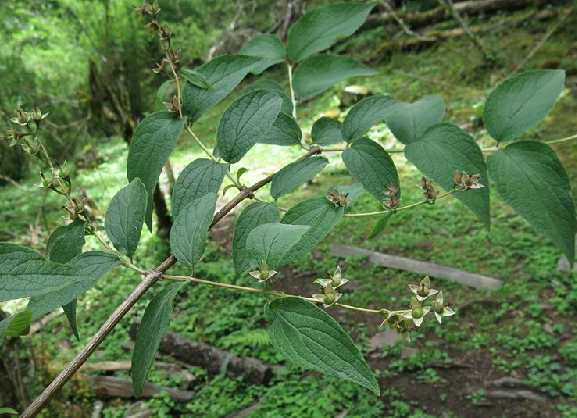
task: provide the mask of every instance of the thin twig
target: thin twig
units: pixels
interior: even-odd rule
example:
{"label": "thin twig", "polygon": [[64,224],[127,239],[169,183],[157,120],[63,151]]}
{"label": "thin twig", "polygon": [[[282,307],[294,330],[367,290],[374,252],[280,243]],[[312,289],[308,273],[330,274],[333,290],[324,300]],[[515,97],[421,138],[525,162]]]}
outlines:
{"label": "thin twig", "polygon": [[382,0],[381,2],[387,11],[400,26],[407,35],[416,37],[420,40],[425,41],[434,41],[437,39],[433,37],[427,37],[420,34],[411,30],[407,24],[398,15],[395,11],[393,7],[390,5],[389,0]]}
{"label": "thin twig", "polygon": [[561,25],[572,12],[573,10],[571,7],[568,12],[561,17],[550,29],[545,35],[535,46],[529,53],[522,62],[517,65],[510,75],[510,77],[514,75],[522,69],[535,54],[545,43]]}
{"label": "thin twig", "polygon": [[[271,291],[266,289],[242,286],[227,283],[210,281],[190,276],[182,276],[162,275],[163,278],[176,280],[187,281],[232,290],[260,294],[264,296],[268,295],[285,298],[290,297],[295,297],[318,304],[323,303],[323,301],[311,298],[295,295],[287,294],[283,292]],[[386,309],[377,310],[338,303],[334,303],[334,306],[336,306],[355,311],[367,313],[382,314],[389,311]]]}
{"label": "thin twig", "polygon": [[493,55],[487,49],[476,35],[472,31],[467,23],[462,17],[458,11],[453,4],[452,0],[438,0],[439,3],[444,6],[447,7],[453,16],[459,23],[464,31],[484,57],[489,63],[494,61]]}
{"label": "thin twig", "polygon": [[[343,215],[349,217],[358,217],[373,216],[382,215],[391,212],[395,212],[412,208],[426,204],[430,204],[432,202],[428,199],[416,203],[404,206],[394,209],[387,209],[382,211],[368,212],[364,213],[348,214]],[[435,200],[443,198],[447,196],[465,190],[459,189],[454,189],[438,196]]]}

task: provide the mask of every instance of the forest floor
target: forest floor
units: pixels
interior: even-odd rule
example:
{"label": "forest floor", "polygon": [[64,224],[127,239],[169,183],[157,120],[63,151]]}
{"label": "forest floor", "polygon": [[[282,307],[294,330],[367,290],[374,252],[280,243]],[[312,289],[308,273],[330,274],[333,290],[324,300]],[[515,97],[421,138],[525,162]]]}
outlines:
{"label": "forest floor", "polygon": [[[381,398],[351,383],[307,371],[286,363],[268,342],[263,311],[264,298],[205,286],[186,286],[177,298],[170,330],[241,356],[248,356],[287,367],[278,370],[269,386],[248,385],[240,376],[211,375],[197,366],[189,369],[195,378],[186,388],[196,393],[191,402],[179,404],[162,393],[144,403],[156,417],[224,417],[257,402],[251,417],[434,417],[453,418],[577,417],[577,273],[557,272],[558,250],[502,202],[493,187],[491,191],[491,232],[455,198],[394,215],[383,233],[371,240],[367,239],[377,219],[346,217],[311,254],[281,270],[275,282],[279,289],[308,296],[316,290],[312,282],[340,265],[351,289],[344,294],[341,302],[362,306],[402,309],[411,301],[407,284],[420,282],[420,275],[373,265],[364,257],[341,259],[330,255],[331,244],[345,244],[449,266],[501,279],[504,285],[497,291],[474,289],[441,279],[433,279],[433,287],[441,289],[458,313],[439,325],[431,317],[411,336],[411,342],[400,339],[391,345],[377,344],[381,317],[355,314],[332,308],[328,310],[351,334],[380,380]],[[523,27],[497,30],[483,37],[485,44],[499,47],[499,68],[486,68],[480,55],[466,38],[454,38],[426,50],[398,52],[373,60],[381,75],[353,81],[373,93],[385,93],[407,102],[435,93],[447,102],[447,120],[470,132],[482,132],[482,103],[495,84],[505,78],[543,36],[548,26],[537,22]],[[37,393],[91,336],[140,279],[134,272],[117,269],[107,275],[78,302],[79,342],[73,338],[63,314],[51,320],[36,335],[22,340],[34,355],[38,378],[28,384],[31,394]],[[42,251],[50,231],[61,223],[60,200],[36,190],[33,179],[22,183],[24,191],[9,185],[0,191],[0,239],[29,244]],[[528,68],[568,68],[567,88],[545,121],[525,135],[526,139],[553,140],[577,133],[577,46],[569,31],[559,30],[529,61]],[[97,201],[108,201],[125,182],[126,145],[119,139],[108,142],[98,148],[97,168],[79,169],[76,175],[87,195]],[[230,256],[232,219],[214,231],[203,261],[195,272],[198,277],[252,286],[255,279],[235,276]],[[93,372],[77,374],[42,417],[87,417],[94,407]],[[259,145],[249,153],[243,180],[249,185],[301,154],[301,150]],[[129,361],[131,353],[123,349],[131,323],[141,317],[154,292],[149,292],[105,341],[90,361]],[[314,119],[323,114],[339,117],[347,111],[351,98],[334,90],[298,108],[303,131],[309,132]],[[300,188],[296,196],[280,198],[279,207],[291,207],[294,199],[324,195],[329,186],[351,182],[338,155],[312,183]],[[393,157],[401,178],[404,204],[422,200],[418,172],[398,153]],[[163,259],[169,249],[153,234],[146,231],[134,263],[150,269]],[[219,115],[230,102],[230,98],[201,119],[194,130],[207,144],[213,144]],[[171,161],[177,173],[203,152],[184,134]],[[531,392],[535,399],[494,399],[495,381],[504,377],[518,379],[516,392]],[[556,145],[577,194],[577,142]],[[184,380],[156,367],[149,373],[152,383],[183,389]],[[106,418],[124,417],[131,402],[108,399],[101,415]],[[368,55],[379,38],[367,33],[348,46],[361,56]],[[401,146],[382,124],[369,133],[388,148]],[[355,204],[354,213],[378,210],[376,202],[364,193]],[[495,145],[484,134],[474,136],[484,146]],[[16,311],[24,302],[4,304],[2,309]],[[266,188],[257,196],[270,201]],[[188,273],[178,266],[172,269],[173,274]],[[284,76],[280,71],[271,75],[277,80]],[[88,241],[87,248],[96,248],[96,242]],[[126,370],[113,375],[128,377]],[[96,210],[103,215],[105,206]]]}

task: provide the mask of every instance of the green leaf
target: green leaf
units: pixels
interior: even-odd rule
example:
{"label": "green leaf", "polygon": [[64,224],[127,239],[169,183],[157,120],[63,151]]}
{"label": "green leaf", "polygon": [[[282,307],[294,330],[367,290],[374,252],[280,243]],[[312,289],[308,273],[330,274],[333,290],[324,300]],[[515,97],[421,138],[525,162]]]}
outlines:
{"label": "green leaf", "polygon": [[280,222],[284,224],[310,226],[310,228],[303,236],[297,245],[290,250],[285,257],[284,263],[287,264],[309,252],[323,239],[340,220],[344,214],[344,208],[340,207],[335,207],[325,196],[310,198],[300,202],[285,213]]}
{"label": "green leaf", "polygon": [[284,62],[286,54],[285,46],[278,37],[277,35],[267,34],[260,34],[251,39],[240,51],[239,54],[262,58],[262,61],[250,71],[254,74],[259,75],[268,68],[278,63]]}
{"label": "green leaf", "polygon": [[213,218],[216,206],[217,194],[210,192],[191,202],[181,209],[180,213],[176,218],[170,232],[170,244],[173,255],[181,262],[188,266],[194,267],[198,263],[204,252],[206,243],[207,233]]}
{"label": "green leaf", "polygon": [[260,225],[270,223],[278,223],[280,219],[280,215],[276,203],[255,202],[248,206],[240,215],[235,225],[232,249],[235,271],[239,275],[246,271],[250,266],[250,261],[246,255],[246,242],[250,232]]}
{"label": "green leaf", "polygon": [[[76,220],[69,225],[57,228],[53,233],[47,243],[47,257],[51,260],[62,264],[67,263],[77,256],[81,254],[85,242],[85,238],[84,240],[86,221]],[[79,339],[76,323],[76,299],[74,299],[67,305],[65,305],[65,312],[75,336]],[[56,297],[60,297],[61,293],[66,293],[66,288],[56,292]],[[40,298],[50,297],[51,294],[40,296]],[[79,285],[78,283],[70,285],[74,287]],[[73,303],[74,309],[70,309]]]}
{"label": "green leaf", "polygon": [[506,80],[502,83],[488,96],[484,108],[483,119],[489,134],[499,141],[510,141],[516,139],[544,118],[553,106],[564,87],[565,70],[534,70],[517,75]]}
{"label": "green leaf", "polygon": [[379,395],[380,391],[378,383],[362,355],[349,336],[332,317],[315,305],[302,299],[294,297],[274,299],[268,306],[267,316],[273,320],[269,330],[270,339],[272,344],[279,352],[297,365],[356,383]]}
{"label": "green leaf", "polygon": [[224,160],[232,164],[237,162],[270,130],[278,116],[283,100],[275,94],[262,91],[255,91],[242,96],[231,104],[224,113],[221,119],[217,133],[217,143],[220,155]]}
{"label": "green leaf", "polygon": [[258,141],[258,143],[265,144],[269,144],[285,146],[301,145],[302,132],[296,121],[289,115],[282,112],[278,114],[277,118],[269,131],[262,137]]}
{"label": "green leaf", "polygon": [[548,145],[532,141],[521,141],[510,145],[488,158],[489,171],[501,196],[511,206],[538,231],[553,241],[563,251],[572,265],[575,257],[575,235],[577,224],[574,202],[571,193],[569,179],[554,150]]}
{"label": "green leaf", "polygon": [[152,229],[153,194],[161,172],[167,160],[179,137],[186,122],[186,118],[180,118],[169,112],[164,111],[153,113],[145,118],[137,127],[130,144],[127,166],[128,178],[129,183],[137,177],[141,180],[145,186],[148,198],[145,220],[150,230]]}
{"label": "green leaf", "polygon": [[292,225],[277,223],[268,223],[257,226],[249,233],[246,242],[246,252],[250,267],[257,268],[264,259],[271,269],[275,269],[288,263],[286,256],[293,246],[298,242],[309,227]]}
{"label": "green leaf", "polygon": [[377,124],[393,113],[398,110],[400,103],[392,97],[383,95],[376,95],[364,99],[354,105],[348,113],[342,125],[342,136],[347,142],[351,142],[361,137]]}
{"label": "green leaf", "polygon": [[488,230],[490,226],[490,194],[486,163],[479,147],[471,136],[456,126],[448,123],[439,123],[429,128],[418,141],[408,144],[405,149],[405,154],[408,160],[412,163],[426,176],[434,180],[444,189],[448,191],[453,189],[455,170],[464,171],[468,174],[481,174],[480,183],[485,187],[456,193],[453,195],[471,209],[483,222]]}
{"label": "green leaf", "polygon": [[69,285],[59,291],[49,293],[39,296],[31,298],[26,308],[33,313],[33,320],[36,320],[42,317],[47,313],[64,306],[74,301],[78,297],[95,286],[96,280],[87,277],[80,281]]}
{"label": "green leaf", "polygon": [[197,71],[189,69],[182,69],[181,73],[185,80],[195,86],[204,89],[208,89],[212,87],[203,74]]}
{"label": "green leaf", "polygon": [[73,331],[78,338],[76,323],[75,309],[76,299],[90,289],[95,286],[97,280],[113,268],[120,264],[120,260],[116,255],[97,251],[89,251],[81,254],[70,261],[67,265],[75,268],[84,276],[84,279],[69,285],[60,290],[31,298],[27,306],[27,310],[32,312],[34,321],[38,320],[46,314],[60,307],[63,307]]}
{"label": "green leaf", "polygon": [[38,253],[30,249],[14,244],[0,243],[0,302],[21,298],[38,296],[62,289],[71,284],[84,279],[83,275],[74,268],[47,260]]}
{"label": "green leaf", "polygon": [[435,96],[429,96],[410,104],[406,103],[399,104],[398,109],[392,114],[386,117],[386,124],[398,140],[405,144],[417,141],[429,127],[437,123],[441,122],[445,115],[445,104],[442,98]]}
{"label": "green leaf", "polygon": [[335,144],[344,141],[341,130],[342,123],[334,118],[322,117],[314,122],[312,128],[311,135],[313,143],[324,146]]}
{"label": "green leaf", "polygon": [[[1,409],[0,407],[0,414],[6,414],[17,415],[18,413],[18,412],[11,408],[6,407],[2,407]],[[1,340],[0,338],[0,342],[1,344]]]}
{"label": "green leaf", "polygon": [[46,251],[46,257],[52,261],[63,264],[80,254],[85,243],[85,221],[75,220],[70,224],[65,226],[61,226],[55,229],[48,240]]}
{"label": "green leaf", "polygon": [[79,340],[80,338],[77,326],[76,314],[77,310],[77,299],[75,298],[70,302],[62,307],[66,317],[69,323],[75,337]]}
{"label": "green leaf", "polygon": [[398,174],[394,164],[390,156],[380,145],[373,141],[366,138],[362,138],[355,141],[351,147],[346,149],[342,154],[342,158],[350,174],[370,193],[379,201],[383,201],[386,197],[385,193],[389,185],[394,185],[400,188]]}
{"label": "green leaf", "polygon": [[173,309],[174,300],[178,291],[183,287],[184,283],[172,283],[155,296],[150,302],[147,307],[138,330],[133,353],[131,371],[133,383],[133,389],[135,397],[139,398],[142,394],[148,373],[153,363],[161,341],[170,324],[170,319]]}
{"label": "green leaf", "polygon": [[99,251],[88,251],[79,255],[66,264],[76,269],[85,277],[96,279],[100,278],[113,268],[120,265],[120,260],[116,255]]}
{"label": "green leaf", "polygon": [[167,80],[162,83],[157,92],[157,100],[156,105],[157,109],[161,110],[165,110],[166,108],[163,103],[165,101],[164,99],[166,92],[170,86],[173,81],[174,80]]}
{"label": "green leaf", "polygon": [[227,170],[227,165],[215,162],[208,159],[196,159],[185,168],[179,176],[175,184],[172,199],[172,206],[173,216],[176,217],[180,214],[181,209],[191,202],[201,197],[210,192],[217,193],[220,189]]}
{"label": "green leaf", "polygon": [[0,345],[2,344],[4,339],[7,327],[9,326],[14,317],[14,315],[0,321]]}
{"label": "green leaf", "polygon": [[228,95],[261,60],[260,58],[241,55],[222,55],[198,67],[195,71],[204,77],[207,82],[212,88],[206,89],[194,85],[188,82],[183,86],[182,95],[182,99],[183,113],[187,116],[189,123],[194,123],[207,111],[217,104]]}
{"label": "green leaf", "polygon": [[308,58],[295,69],[293,79],[293,88],[299,100],[303,100],[311,98],[329,89],[338,83],[352,77],[363,76],[372,76],[378,73],[378,72],[348,57],[325,54]]}
{"label": "green leaf", "polygon": [[11,320],[5,331],[6,336],[16,337],[28,334],[29,330],[32,320],[32,312],[26,310],[16,314],[10,318]]}
{"label": "green leaf", "polygon": [[315,156],[292,162],[273,175],[271,187],[271,196],[276,199],[283,195],[291,193],[297,189],[301,185],[315,177],[329,162],[328,159],[321,156]]}
{"label": "green leaf", "polygon": [[332,186],[327,189],[327,194],[331,194],[335,188],[340,194],[347,194],[347,198],[349,201],[348,205],[345,208],[345,212],[348,212],[353,206],[364,190],[363,186],[359,183],[352,183],[354,184]]}
{"label": "green leaf", "polygon": [[291,60],[295,62],[301,61],[307,57],[328,48],[338,40],[349,36],[355,32],[365,21],[369,13],[376,3],[339,3],[320,8],[315,9],[307,13],[302,17],[289,29],[288,36],[288,55]]}
{"label": "green leaf", "polygon": [[281,109],[281,112],[285,113],[291,116],[294,108],[291,99],[287,95],[284,88],[277,82],[269,79],[261,79],[251,84],[247,89],[246,93],[260,90],[265,91],[279,95],[282,98],[283,102]]}
{"label": "green leaf", "polygon": [[381,217],[379,219],[369,236],[369,240],[375,237],[383,231],[388,223],[388,222],[394,212],[390,211],[386,213]]}
{"label": "green leaf", "polygon": [[131,258],[136,250],[141,236],[141,232],[146,212],[147,202],[147,192],[143,183],[139,178],[136,178],[114,195],[105,214],[105,229],[108,237],[117,250]]}

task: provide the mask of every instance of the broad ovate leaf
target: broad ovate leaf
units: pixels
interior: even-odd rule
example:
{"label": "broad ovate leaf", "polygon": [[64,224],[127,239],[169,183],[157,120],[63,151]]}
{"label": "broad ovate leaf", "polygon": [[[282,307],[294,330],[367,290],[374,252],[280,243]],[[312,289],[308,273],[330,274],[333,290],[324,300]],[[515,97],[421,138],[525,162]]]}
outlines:
{"label": "broad ovate leaf", "polygon": [[484,106],[483,120],[489,134],[498,141],[508,141],[515,140],[545,117],[553,106],[564,87],[565,75],[565,70],[534,70],[522,73],[506,80],[498,86],[488,97]]}
{"label": "broad ovate leaf", "polygon": [[85,230],[86,222],[81,220],[76,220],[68,225],[56,228],[48,240],[46,250],[46,257],[50,260],[59,263],[64,264],[66,263],[81,253],[85,242]]}
{"label": "broad ovate leaf", "polygon": [[268,223],[257,226],[249,233],[246,242],[246,252],[249,264],[253,268],[258,267],[264,260],[271,269],[275,269],[288,263],[286,256],[294,245],[297,244],[309,227],[305,226],[291,225],[279,223]]}
{"label": "broad ovate leaf", "polygon": [[164,111],[153,113],[145,118],[137,127],[131,141],[129,151],[127,166],[128,181],[132,182],[135,178],[139,178],[145,186],[148,199],[145,220],[149,228],[152,229],[153,194],[161,172],[181,133],[186,122],[186,118],[178,118],[177,114]]}
{"label": "broad ovate leaf", "polygon": [[400,103],[392,97],[384,95],[377,95],[366,98],[355,104],[347,114],[342,126],[342,134],[344,139],[348,142],[352,142],[361,137],[366,133],[374,126],[382,121],[388,116],[398,110]]}
{"label": "broad ovate leaf", "polygon": [[285,255],[285,264],[297,259],[309,252],[321,241],[325,238],[336,224],[340,221],[344,214],[344,207],[337,207],[324,196],[310,198],[300,202],[296,205],[287,211],[281,220],[281,223],[292,225],[301,225],[310,227],[295,246]]}
{"label": "broad ovate leaf", "polygon": [[67,263],[67,265],[76,269],[84,276],[84,280],[80,280],[69,285],[60,290],[48,293],[40,296],[32,297],[28,303],[27,310],[32,312],[33,316],[32,320],[36,321],[48,313],[60,307],[64,309],[66,315],[75,336],[79,338],[76,322],[76,299],[96,285],[96,281],[110,270],[120,264],[120,259],[114,254],[97,251],[89,251],[79,255]]}
{"label": "broad ovate leaf", "polygon": [[120,260],[116,255],[100,251],[87,251],[77,256],[66,264],[82,273],[83,276],[94,279],[98,279],[105,275],[109,271],[120,264]]}
{"label": "broad ovate leaf", "polygon": [[302,159],[289,164],[276,173],[273,177],[271,185],[271,196],[276,199],[283,195],[291,193],[301,185],[315,177],[329,162],[326,158],[319,156],[314,156],[308,158]]}
{"label": "broad ovate leaf", "polygon": [[141,236],[141,232],[145,217],[148,198],[146,189],[140,178],[136,178],[114,195],[105,214],[105,229],[108,237],[117,250],[131,258],[136,250]]}
{"label": "broad ovate leaf", "polygon": [[194,123],[207,111],[217,104],[232,92],[232,91],[244,78],[261,60],[261,58],[242,55],[221,55],[195,69],[195,72],[201,75],[211,88],[206,89],[195,85],[189,82],[185,83],[182,90],[182,102],[183,112],[188,118],[189,123]]}
{"label": "broad ovate leaf", "polygon": [[246,243],[249,233],[257,227],[263,224],[274,223],[278,223],[280,219],[280,215],[276,203],[254,202],[242,211],[238,219],[235,224],[232,249],[235,272],[240,275],[250,267],[250,261],[247,256]]}
{"label": "broad ovate leaf", "polygon": [[182,69],[181,73],[184,79],[189,82],[194,86],[199,87],[203,89],[207,89],[212,88],[210,84],[206,79],[203,74],[197,71],[188,69]]}
{"label": "broad ovate leaf", "polygon": [[194,267],[198,263],[204,252],[206,243],[207,233],[213,218],[216,206],[217,194],[213,192],[209,192],[203,196],[191,202],[181,209],[180,213],[175,219],[170,234],[170,244],[172,253],[179,261],[188,266]]}
{"label": "broad ovate leaf", "polygon": [[380,391],[378,383],[361,353],[357,348],[351,338],[333,318],[314,304],[296,297],[274,299],[266,308],[266,316],[271,324],[269,329],[270,341],[277,350],[288,359],[300,366],[356,383],[379,395]]}
{"label": "broad ovate leaf", "polygon": [[329,89],[338,83],[352,77],[363,76],[373,76],[378,72],[348,57],[326,54],[309,57],[298,66],[294,72],[292,86],[299,100],[303,100],[311,98]]}
{"label": "broad ovate leaf", "polygon": [[70,261],[67,265],[76,269],[83,274],[84,278],[67,286],[60,290],[31,298],[27,306],[27,310],[33,312],[33,320],[37,320],[45,314],[65,305],[70,303],[95,285],[97,280],[113,268],[120,264],[119,258],[113,254],[96,251],[91,251],[81,254]]}
{"label": "broad ovate leaf", "polygon": [[457,192],[453,195],[471,209],[483,222],[488,229],[490,228],[490,198],[487,168],[483,155],[479,147],[470,135],[456,126],[448,123],[439,123],[431,127],[422,135],[420,140],[408,144],[405,148],[405,154],[408,160],[416,166],[423,174],[436,182],[444,189],[448,191],[453,189],[455,170],[469,174],[480,174],[480,183],[484,186],[478,189],[472,189],[462,192]]}
{"label": "broad ovate leaf", "polygon": [[342,124],[338,120],[327,117],[322,117],[313,123],[311,134],[313,143],[323,146],[332,145],[343,141],[341,129]]}
{"label": "broad ovate leaf", "polygon": [[395,166],[390,156],[378,143],[366,138],[362,138],[353,142],[352,146],[343,151],[342,158],[350,174],[370,193],[379,201],[383,201],[386,197],[385,193],[388,189],[388,187],[393,185],[400,189],[398,174]]}
{"label": "broad ovate leaf", "polygon": [[172,206],[173,216],[176,217],[180,214],[182,208],[191,202],[201,197],[210,192],[217,193],[220,189],[227,170],[227,165],[215,162],[209,159],[201,159],[195,160],[184,169],[179,176],[175,184],[172,199]]}
{"label": "broad ovate leaf", "polygon": [[161,341],[170,324],[170,319],[173,309],[174,300],[179,290],[183,287],[184,283],[172,283],[155,296],[150,302],[146,309],[137,333],[132,360],[132,366],[131,370],[133,385],[133,389],[135,397],[139,398],[142,394],[148,373],[153,363]]}
{"label": "broad ovate leaf", "polygon": [[261,73],[268,68],[274,65],[285,61],[286,52],[285,47],[277,35],[269,34],[260,34],[251,39],[240,51],[239,54],[257,57],[262,59],[258,65],[253,68],[251,72],[257,75]]}
{"label": "broad ovate leaf", "polygon": [[295,62],[299,62],[311,55],[324,50],[328,48],[338,40],[349,36],[355,32],[365,21],[368,15],[376,3],[360,3],[351,2],[334,4],[312,10],[299,19],[289,30],[288,37],[288,57]]}
{"label": "broad ovate leaf", "polygon": [[71,284],[85,279],[84,275],[75,268],[48,260],[38,253],[30,249],[18,245],[6,243],[0,243],[0,302],[21,298],[38,296],[62,289]]}
{"label": "broad ovate leaf", "polygon": [[301,145],[302,131],[294,119],[287,114],[282,112],[278,114],[277,118],[269,131],[262,137],[258,141],[258,143],[266,144],[270,144],[282,146],[286,146]]}
{"label": "broad ovate leaf", "polygon": [[287,95],[284,88],[278,82],[268,79],[260,79],[253,83],[247,88],[246,93],[261,90],[277,94],[282,98],[283,102],[281,109],[281,112],[285,113],[288,115],[292,115],[293,109],[294,108],[291,99]]}
{"label": "broad ovate leaf", "polygon": [[220,155],[224,160],[232,164],[238,162],[272,127],[280,111],[282,100],[278,95],[262,91],[255,91],[242,96],[231,104],[223,114],[217,132],[217,143]]}
{"label": "broad ovate leaf", "polygon": [[575,206],[571,193],[569,179],[566,172],[553,149],[548,145],[533,141],[521,141],[512,144],[489,157],[488,164],[491,177],[495,182],[498,191],[502,198],[537,230],[553,241],[563,251],[572,265],[575,257],[575,236],[577,225]]}
{"label": "broad ovate leaf", "polygon": [[405,144],[408,144],[419,140],[426,130],[431,126],[442,121],[445,115],[445,104],[442,98],[435,96],[429,96],[421,99],[413,103],[401,103],[392,114],[386,117],[386,124],[398,140]]}

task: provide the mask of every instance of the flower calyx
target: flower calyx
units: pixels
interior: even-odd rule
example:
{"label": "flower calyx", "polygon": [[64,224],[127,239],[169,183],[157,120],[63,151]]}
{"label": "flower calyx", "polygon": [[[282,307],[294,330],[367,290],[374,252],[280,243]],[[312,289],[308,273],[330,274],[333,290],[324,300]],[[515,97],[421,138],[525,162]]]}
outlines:
{"label": "flower calyx", "polygon": [[270,269],[268,265],[265,260],[262,260],[260,265],[258,269],[250,272],[249,273],[252,277],[256,278],[261,283],[265,283],[270,281],[273,276],[277,274],[277,271]]}

